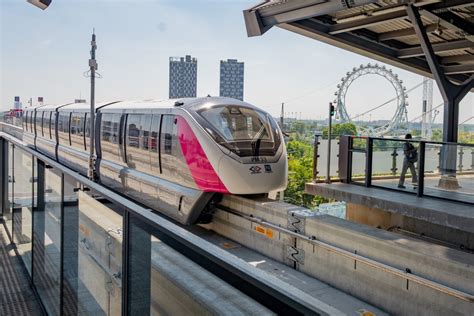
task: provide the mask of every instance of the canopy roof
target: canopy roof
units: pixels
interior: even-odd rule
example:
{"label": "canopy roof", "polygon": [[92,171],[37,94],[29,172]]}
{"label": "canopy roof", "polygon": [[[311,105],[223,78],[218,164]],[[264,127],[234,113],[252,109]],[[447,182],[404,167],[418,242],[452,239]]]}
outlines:
{"label": "canopy roof", "polygon": [[451,81],[463,82],[474,73],[474,0],[451,0],[447,1],[425,0],[413,1],[391,0],[269,0],[244,11],[245,22],[249,36],[258,36],[263,34],[274,25],[303,35],[418,74],[433,77],[429,65],[407,11],[407,5],[413,3],[417,8],[428,37],[438,61],[441,70]]}

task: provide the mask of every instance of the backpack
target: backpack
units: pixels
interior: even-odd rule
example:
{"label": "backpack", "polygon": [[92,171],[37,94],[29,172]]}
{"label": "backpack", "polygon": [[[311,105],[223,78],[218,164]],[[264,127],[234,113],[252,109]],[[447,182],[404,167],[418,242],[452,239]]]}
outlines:
{"label": "backpack", "polygon": [[408,143],[408,149],[406,153],[406,157],[408,161],[412,163],[417,162],[418,158],[418,154],[417,151],[414,146],[410,143]]}

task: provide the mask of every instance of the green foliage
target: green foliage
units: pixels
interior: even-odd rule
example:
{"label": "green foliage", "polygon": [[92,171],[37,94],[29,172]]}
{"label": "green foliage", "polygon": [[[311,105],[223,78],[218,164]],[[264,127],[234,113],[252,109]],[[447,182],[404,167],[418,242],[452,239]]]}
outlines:
{"label": "green foliage", "polygon": [[285,199],[290,203],[310,208],[312,208],[325,201],[322,197],[315,197],[304,193],[305,187],[305,183],[312,181],[313,155],[313,149],[310,144],[295,140],[292,140],[287,143],[288,161],[289,175],[288,186],[285,192]]}
{"label": "green foliage", "polygon": [[[357,135],[357,129],[355,125],[352,123],[348,122],[346,123],[336,124],[332,126],[332,137],[335,137],[341,135]],[[326,137],[328,136],[328,127],[324,127],[326,128],[323,128],[323,136]]]}

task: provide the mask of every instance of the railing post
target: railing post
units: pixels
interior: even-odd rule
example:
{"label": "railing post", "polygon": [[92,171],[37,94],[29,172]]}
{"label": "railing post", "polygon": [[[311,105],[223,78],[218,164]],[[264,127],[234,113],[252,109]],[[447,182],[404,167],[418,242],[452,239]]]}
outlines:
{"label": "railing post", "polygon": [[418,167],[418,174],[417,195],[418,197],[422,197],[424,193],[424,181],[425,161],[425,153],[426,143],[422,140],[419,144]]}
{"label": "railing post", "polygon": [[372,178],[372,168],[373,148],[373,139],[370,137],[367,138],[366,147],[366,160],[365,173],[366,171],[365,180],[365,184],[366,188],[371,186]]}
{"label": "railing post", "polygon": [[396,175],[397,167],[397,160],[398,152],[397,154],[397,149],[396,146],[393,150],[392,155],[391,153],[392,159],[392,165],[391,172],[392,170],[392,175]]}
{"label": "railing post", "polygon": [[8,142],[2,138],[0,140],[0,217],[4,217],[4,210],[8,205]]}
{"label": "railing post", "polygon": [[438,173],[441,173],[441,147],[440,147],[437,153],[438,157],[438,163],[437,170],[438,168]]}
{"label": "railing post", "polygon": [[459,153],[459,161],[458,168],[461,173],[463,169],[463,157],[464,153],[463,148],[461,145],[458,155]]}
{"label": "railing post", "polygon": [[474,149],[471,149],[471,170],[474,170]]}
{"label": "railing post", "polygon": [[319,135],[317,134],[315,134],[313,156],[313,182],[316,182],[319,171],[318,173],[317,165],[319,156],[318,150],[320,142],[319,141]]}
{"label": "railing post", "polygon": [[349,136],[341,136],[339,143],[338,176],[341,182],[346,183],[350,183],[351,179],[351,148],[352,138]]}

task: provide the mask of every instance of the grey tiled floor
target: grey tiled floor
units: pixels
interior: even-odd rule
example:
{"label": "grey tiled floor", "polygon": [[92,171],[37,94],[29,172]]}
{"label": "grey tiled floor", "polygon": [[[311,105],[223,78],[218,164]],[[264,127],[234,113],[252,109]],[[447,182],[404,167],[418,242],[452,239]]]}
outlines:
{"label": "grey tiled floor", "polygon": [[0,315],[5,316],[16,315],[14,316],[27,315],[42,315],[40,306],[30,287],[27,277],[18,257],[15,256],[15,253],[8,241],[8,237],[4,228],[3,224],[0,224]]}

